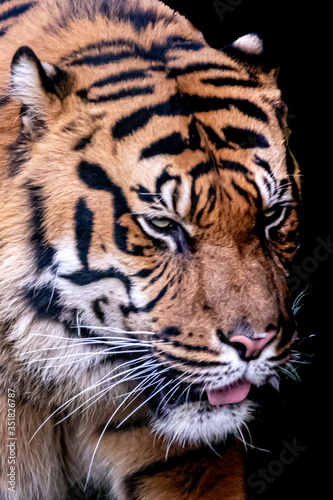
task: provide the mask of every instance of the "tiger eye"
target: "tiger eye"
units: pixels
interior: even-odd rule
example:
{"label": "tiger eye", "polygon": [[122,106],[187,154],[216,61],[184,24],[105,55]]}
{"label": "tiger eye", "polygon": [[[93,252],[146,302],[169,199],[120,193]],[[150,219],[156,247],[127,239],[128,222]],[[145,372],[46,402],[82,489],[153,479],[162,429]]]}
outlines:
{"label": "tiger eye", "polygon": [[264,215],[267,219],[268,218],[274,217],[274,216],[276,213],[276,209],[270,209],[272,210],[268,210],[264,212]]}
{"label": "tiger eye", "polygon": [[171,227],[173,223],[174,222],[170,219],[166,218],[156,218],[154,219],[150,219],[149,222],[151,225],[156,227],[157,228],[162,229],[166,229]]}

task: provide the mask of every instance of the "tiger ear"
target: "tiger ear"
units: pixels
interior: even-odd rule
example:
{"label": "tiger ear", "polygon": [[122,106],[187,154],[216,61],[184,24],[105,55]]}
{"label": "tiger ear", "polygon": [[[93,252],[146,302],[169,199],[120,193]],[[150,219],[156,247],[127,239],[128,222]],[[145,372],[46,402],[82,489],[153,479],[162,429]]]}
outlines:
{"label": "tiger ear", "polygon": [[264,42],[261,36],[257,33],[250,33],[239,38],[230,45],[226,46],[222,51],[235,59],[250,67],[254,73],[258,73],[262,72],[270,75],[273,81],[276,79],[278,72],[276,61],[274,59],[273,54],[267,54],[265,48]]}
{"label": "tiger ear", "polygon": [[16,52],[12,60],[11,67],[11,81],[12,95],[20,100],[22,105],[22,124],[24,129],[34,138],[39,138],[45,129],[50,114],[59,112],[62,99],[69,93],[69,78],[67,73],[56,66],[45,63],[42,64],[32,49],[26,46],[22,46]]}
{"label": "tiger ear", "polygon": [[247,54],[253,56],[261,56],[264,51],[264,46],[263,41],[259,35],[255,33],[250,33],[239,38],[232,43],[231,46],[238,51],[242,52],[243,54]]}

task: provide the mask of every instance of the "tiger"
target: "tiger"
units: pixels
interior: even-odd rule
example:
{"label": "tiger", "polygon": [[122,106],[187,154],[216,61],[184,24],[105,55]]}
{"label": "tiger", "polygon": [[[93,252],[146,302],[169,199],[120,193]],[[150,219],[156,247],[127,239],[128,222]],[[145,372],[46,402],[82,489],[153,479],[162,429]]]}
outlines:
{"label": "tiger", "polygon": [[288,110],[277,82],[278,70],[271,64],[262,39],[257,33],[248,33],[222,49],[211,47],[193,23],[158,0],[1,0],[0,5],[0,374],[0,465],[0,496],[2,500],[62,500],[103,491],[103,498],[118,500],[239,500],[247,498],[242,433],[254,417],[256,388],[268,384],[277,388],[280,377],[293,358],[293,345],[297,334],[287,281],[291,263],[299,246],[301,194],[300,169],[289,148]]}

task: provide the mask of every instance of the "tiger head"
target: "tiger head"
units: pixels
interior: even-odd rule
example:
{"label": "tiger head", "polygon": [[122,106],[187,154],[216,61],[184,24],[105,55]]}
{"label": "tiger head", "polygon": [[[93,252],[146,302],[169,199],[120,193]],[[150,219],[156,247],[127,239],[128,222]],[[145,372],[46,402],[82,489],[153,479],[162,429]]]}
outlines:
{"label": "tiger head", "polygon": [[[179,16],[157,30],[157,21],[147,36],[133,28],[133,38],[123,38],[121,24],[110,27],[102,19],[104,39],[96,42],[93,24],[85,23],[85,45],[68,41],[65,34],[56,59],[50,60],[46,46],[20,47],[14,56],[11,67],[11,95],[21,106],[21,126],[16,140],[7,149],[8,178],[4,181],[1,205],[4,216],[1,232],[1,313],[10,341],[11,360],[24,361],[17,378],[30,387],[52,387],[58,404],[84,391],[94,381],[97,390],[119,385],[124,395],[120,406],[134,400],[126,419],[134,419],[144,409],[154,431],[171,441],[186,443],[217,442],[238,430],[251,414],[250,388],[279,380],[279,371],[288,361],[295,331],[287,286],[288,266],[297,248],[299,190],[298,168],[289,153],[286,110],[276,83],[276,72],[262,64],[263,46],[258,35],[246,35],[222,51],[210,48],[199,34]],[[115,412],[115,419],[122,422],[124,414]]]}

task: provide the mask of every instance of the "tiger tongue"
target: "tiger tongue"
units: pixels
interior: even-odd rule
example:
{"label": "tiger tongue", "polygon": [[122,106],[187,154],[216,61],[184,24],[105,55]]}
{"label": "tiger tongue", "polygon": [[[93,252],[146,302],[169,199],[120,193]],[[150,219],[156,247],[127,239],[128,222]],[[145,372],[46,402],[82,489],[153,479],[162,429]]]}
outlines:
{"label": "tiger tongue", "polygon": [[251,387],[251,383],[246,379],[240,379],[227,386],[218,389],[206,390],[208,398],[210,404],[214,406],[224,405],[239,402],[246,398],[249,392]]}

